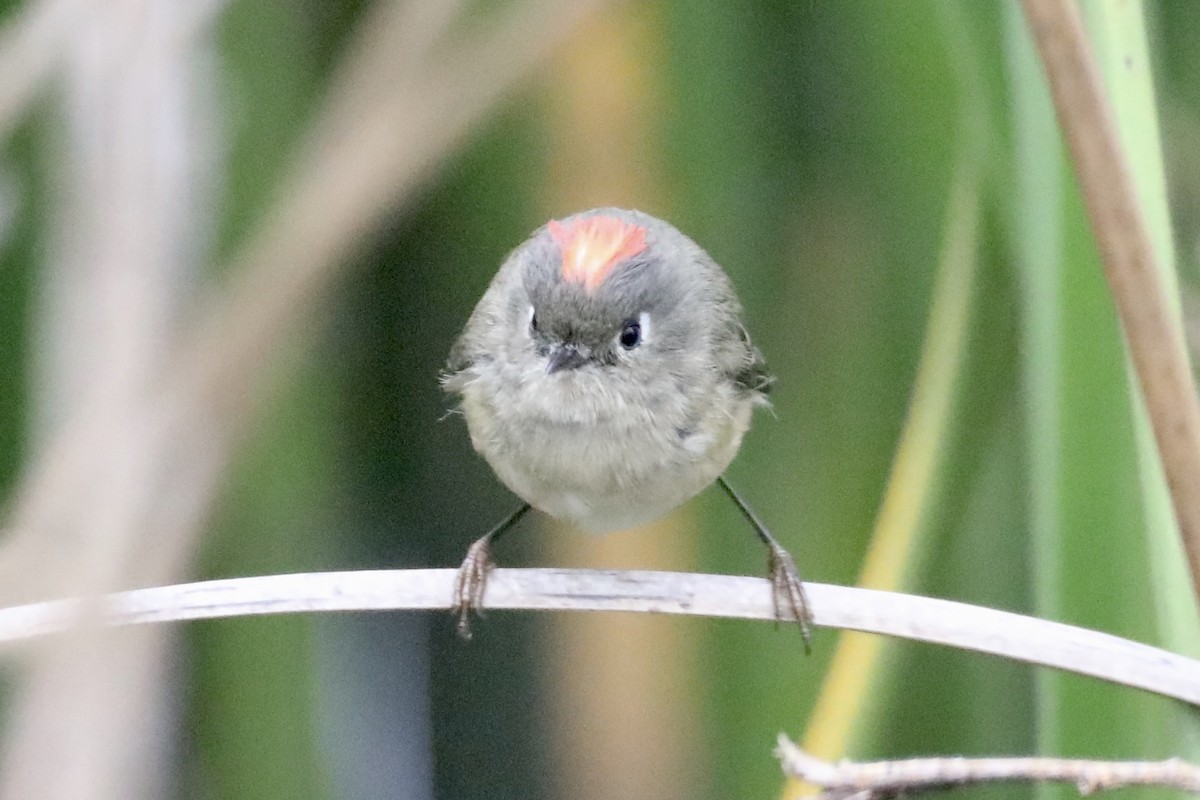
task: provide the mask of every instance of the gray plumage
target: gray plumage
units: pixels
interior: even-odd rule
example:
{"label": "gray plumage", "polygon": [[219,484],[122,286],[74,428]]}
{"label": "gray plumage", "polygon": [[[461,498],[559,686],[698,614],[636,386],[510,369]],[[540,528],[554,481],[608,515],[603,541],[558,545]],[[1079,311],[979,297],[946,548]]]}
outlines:
{"label": "gray plumage", "polygon": [[443,382],[447,391],[458,394],[474,447],[510,489],[535,508],[594,532],[631,527],[660,517],[714,482],[736,454],[755,406],[765,404],[772,377],[742,324],[740,303],[726,274],[698,245],[667,223],[638,211],[603,207],[562,219],[566,227],[594,217],[610,217],[645,229],[645,248],[620,262],[595,287],[564,277],[562,247],[545,225],[509,255],[476,308],[451,352]]}

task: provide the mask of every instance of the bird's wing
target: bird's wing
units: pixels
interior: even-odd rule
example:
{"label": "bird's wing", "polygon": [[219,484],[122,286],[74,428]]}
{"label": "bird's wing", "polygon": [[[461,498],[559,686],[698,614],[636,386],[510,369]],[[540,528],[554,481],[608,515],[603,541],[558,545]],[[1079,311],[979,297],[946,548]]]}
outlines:
{"label": "bird's wing", "polygon": [[766,396],[769,392],[775,377],[770,371],[761,352],[752,342],[749,335],[744,326],[738,323],[738,331],[743,347],[742,357],[732,375],[733,379],[738,386],[748,392],[753,392]]}
{"label": "bird's wing", "polygon": [[460,393],[471,377],[471,370],[476,360],[467,343],[471,319],[468,323],[467,329],[455,340],[440,378],[441,385],[445,391],[452,393]]}

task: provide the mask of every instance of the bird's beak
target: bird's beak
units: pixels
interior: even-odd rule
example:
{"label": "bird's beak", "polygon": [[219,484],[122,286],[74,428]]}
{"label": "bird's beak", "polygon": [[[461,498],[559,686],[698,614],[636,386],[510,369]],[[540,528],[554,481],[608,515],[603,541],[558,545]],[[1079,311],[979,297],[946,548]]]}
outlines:
{"label": "bird's beak", "polygon": [[546,368],[546,374],[553,374],[564,369],[575,369],[587,363],[587,358],[575,344],[560,344],[552,347],[550,351]]}

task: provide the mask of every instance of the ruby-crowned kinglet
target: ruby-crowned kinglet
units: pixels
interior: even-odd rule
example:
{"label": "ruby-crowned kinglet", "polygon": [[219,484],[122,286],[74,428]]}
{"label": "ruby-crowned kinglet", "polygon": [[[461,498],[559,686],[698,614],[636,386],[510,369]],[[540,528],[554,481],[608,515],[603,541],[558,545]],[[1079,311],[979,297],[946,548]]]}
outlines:
{"label": "ruby-crowned kinglet", "polygon": [[442,383],[447,391],[458,394],[474,448],[525,505],[471,546],[459,572],[455,601],[460,633],[469,638],[468,614],[480,608],[490,560],[489,545],[531,507],[586,531],[603,532],[633,527],[660,518],[716,481],[729,493],[767,547],[776,617],[799,620],[807,642],[811,614],[791,556],[773,538],[720,476],[737,452],[756,406],[765,406],[772,377],[741,322],[741,306],[727,275],[704,250],[668,223],[638,211],[602,207],[548,223],[510,254],[476,307],[453,348]]}

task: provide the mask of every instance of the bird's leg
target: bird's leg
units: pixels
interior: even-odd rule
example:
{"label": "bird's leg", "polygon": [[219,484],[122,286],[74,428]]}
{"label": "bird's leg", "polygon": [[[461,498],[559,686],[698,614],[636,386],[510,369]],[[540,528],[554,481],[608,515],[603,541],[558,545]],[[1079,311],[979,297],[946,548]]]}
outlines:
{"label": "bird's leg", "polygon": [[720,486],[729,496],[752,526],[760,539],[768,549],[767,569],[772,586],[772,597],[776,620],[795,619],[800,625],[806,651],[810,650],[810,629],[813,619],[810,607],[794,561],[790,553],[779,544],[740,496],[721,475],[717,480]]}
{"label": "bird's leg", "polygon": [[458,615],[457,629],[461,638],[469,640],[471,636],[469,616],[472,611],[482,616],[482,602],[488,574],[493,565],[490,555],[490,547],[500,536],[514,525],[531,507],[526,502],[470,546],[456,576],[454,592],[454,600],[450,611]]}

